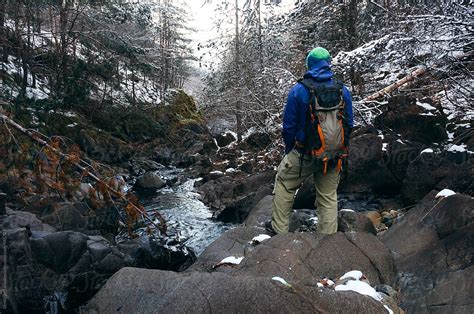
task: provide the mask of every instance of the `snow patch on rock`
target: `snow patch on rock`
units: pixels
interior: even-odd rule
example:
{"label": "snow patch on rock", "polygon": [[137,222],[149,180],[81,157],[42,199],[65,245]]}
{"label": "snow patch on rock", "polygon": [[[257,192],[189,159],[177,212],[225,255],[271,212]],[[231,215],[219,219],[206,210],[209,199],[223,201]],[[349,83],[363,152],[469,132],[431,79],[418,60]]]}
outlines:
{"label": "snow patch on rock", "polygon": [[341,280],[352,278],[358,280],[362,278],[363,277],[363,273],[361,271],[357,270],[353,270],[346,273],[338,279]]}
{"label": "snow patch on rock", "polygon": [[457,193],[449,189],[444,189],[440,191],[435,197],[436,199],[441,197],[445,198],[456,194]]}
{"label": "snow patch on rock", "polygon": [[219,265],[224,264],[232,264],[236,265],[240,264],[244,257],[240,257],[230,256],[225,258],[219,262]]}
{"label": "snow patch on rock", "polygon": [[433,149],[429,148],[425,149],[419,153],[421,154],[419,155],[426,153],[434,153]]}
{"label": "snow patch on rock", "polygon": [[290,285],[287,281],[280,277],[276,276],[271,278],[273,279],[272,280],[279,282],[288,287],[292,287],[291,284]]}
{"label": "snow patch on rock", "polygon": [[368,284],[362,281],[358,280],[350,280],[345,283],[346,284],[339,285],[335,287],[335,291],[353,291],[363,295],[366,295],[371,297],[378,301],[382,301],[382,296],[372,287]]}
{"label": "snow patch on rock", "polygon": [[423,103],[417,100],[416,105],[417,105],[424,108],[424,109],[429,111],[434,110],[436,110],[436,108],[431,105],[427,103]]}
{"label": "snow patch on rock", "polygon": [[266,234],[261,234],[257,236],[253,238],[252,237],[251,243],[255,243],[257,244],[262,242],[271,238],[272,237]]}

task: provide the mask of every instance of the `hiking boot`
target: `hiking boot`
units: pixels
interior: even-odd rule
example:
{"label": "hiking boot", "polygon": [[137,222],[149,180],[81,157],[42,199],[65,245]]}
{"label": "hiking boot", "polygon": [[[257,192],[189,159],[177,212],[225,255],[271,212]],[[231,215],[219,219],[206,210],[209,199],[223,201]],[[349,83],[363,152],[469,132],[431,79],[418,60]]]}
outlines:
{"label": "hiking boot", "polygon": [[272,225],[272,221],[270,220],[268,221],[266,221],[264,225],[265,229],[269,234],[271,236],[273,236],[277,234],[275,230],[273,229]]}

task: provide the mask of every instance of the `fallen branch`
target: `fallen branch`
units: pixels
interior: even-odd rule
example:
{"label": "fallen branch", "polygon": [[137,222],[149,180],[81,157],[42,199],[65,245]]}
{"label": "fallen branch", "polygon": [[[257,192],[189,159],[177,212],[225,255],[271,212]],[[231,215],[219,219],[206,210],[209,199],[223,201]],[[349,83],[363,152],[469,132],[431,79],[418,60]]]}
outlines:
{"label": "fallen branch", "polygon": [[[416,78],[424,74],[430,70],[434,69],[440,66],[441,60],[439,60],[430,67],[422,66],[396,82],[368,96],[361,101],[364,102],[368,102],[373,101],[391,92],[412,81]],[[454,57],[454,59],[459,60],[469,57],[474,53],[472,51],[467,53],[461,54]]]}
{"label": "fallen branch", "polygon": [[[81,158],[79,161],[74,163],[75,167],[85,174],[97,183],[101,184],[103,186],[113,195],[126,203],[128,208],[130,208],[137,212],[141,216],[155,227],[161,232],[166,235],[166,221],[157,211],[156,213],[160,221],[160,225],[157,225],[149,215],[143,210],[126,198],[124,194],[116,190],[102,180],[96,175],[92,173],[85,167],[78,163],[83,162]],[[0,119],[2,119],[4,123],[9,125],[18,131],[27,136],[39,144],[47,148],[51,151],[58,155],[58,156],[67,160],[76,160],[78,156],[73,156],[63,153],[43,139],[39,137],[37,133],[31,130],[25,128],[14,121],[5,115],[0,113]]]}
{"label": "fallen branch", "polygon": [[423,66],[424,67],[419,68],[403,78],[392,84],[363,99],[362,101],[365,102],[373,101],[387,94],[412,81],[416,78],[422,75],[428,71],[428,68]]}

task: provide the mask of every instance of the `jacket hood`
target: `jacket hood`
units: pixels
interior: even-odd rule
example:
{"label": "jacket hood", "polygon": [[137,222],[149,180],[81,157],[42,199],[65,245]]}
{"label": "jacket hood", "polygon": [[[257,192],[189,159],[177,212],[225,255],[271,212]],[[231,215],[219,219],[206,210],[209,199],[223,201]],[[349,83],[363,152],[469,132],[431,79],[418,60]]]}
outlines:
{"label": "jacket hood", "polygon": [[331,70],[331,66],[329,61],[327,60],[317,60],[317,61],[310,63],[310,68],[306,73],[303,78],[311,78],[317,81],[324,81],[329,80],[333,77],[333,73]]}

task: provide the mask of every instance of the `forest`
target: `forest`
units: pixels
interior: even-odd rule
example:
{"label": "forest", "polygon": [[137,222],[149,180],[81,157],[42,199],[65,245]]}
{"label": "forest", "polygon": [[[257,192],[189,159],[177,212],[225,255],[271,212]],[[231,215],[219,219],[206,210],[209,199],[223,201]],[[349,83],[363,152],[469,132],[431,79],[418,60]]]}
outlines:
{"label": "forest", "polygon": [[[473,0],[1,0],[0,7],[0,217],[2,228],[0,282],[2,313],[259,312],[470,313],[472,307],[474,184],[473,78],[474,12]],[[309,56],[315,47],[324,47],[329,53],[327,70],[334,74],[331,80],[343,82],[351,98],[354,122],[336,186],[336,233],[322,234],[325,218],[316,174],[300,181],[290,201],[288,217],[289,232],[272,234],[266,223],[274,220],[278,182],[282,180],[281,168],[303,167],[303,152],[298,163],[288,164],[297,146],[288,154],[285,136],[291,99],[301,79],[310,73]]]}

